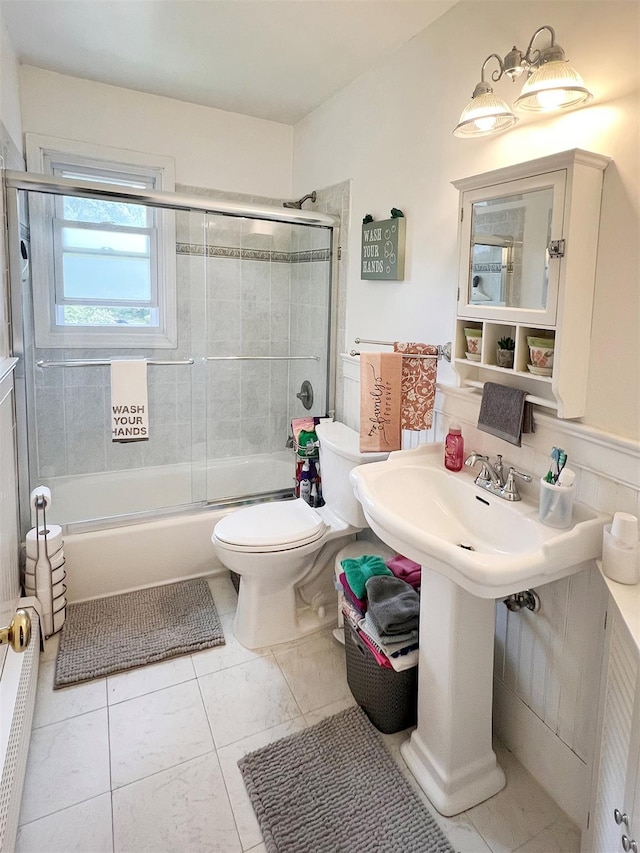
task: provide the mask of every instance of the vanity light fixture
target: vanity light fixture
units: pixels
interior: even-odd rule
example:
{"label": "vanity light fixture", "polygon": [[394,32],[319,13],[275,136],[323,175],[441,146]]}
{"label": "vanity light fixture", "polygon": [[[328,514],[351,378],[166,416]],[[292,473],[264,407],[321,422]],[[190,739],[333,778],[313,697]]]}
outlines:
{"label": "vanity light fixture", "polygon": [[492,87],[484,79],[486,65],[493,57],[498,61],[500,70],[492,73],[492,80],[496,81],[500,79],[504,72],[503,60],[496,54],[491,54],[483,63],[481,71],[481,79],[473,91],[472,99],[462,112],[459,122],[454,131],[455,135],[460,137],[479,136],[495,133],[512,127],[519,119],[504,101],[494,93]]}
{"label": "vanity light fixture", "polygon": [[[458,124],[454,130],[454,135],[461,137],[473,137],[497,133],[514,125],[518,119],[505,102],[493,93],[491,86],[484,79],[485,67],[491,58],[497,59],[499,70],[492,72],[491,79],[497,83],[505,74],[513,81],[526,71],[527,79],[520,94],[514,103],[517,108],[528,111],[539,112],[570,108],[590,101],[593,96],[585,86],[581,77],[566,60],[564,50],[555,42],[555,30],[550,25],[544,25],[535,31],[524,54],[515,45],[503,59],[493,52],[483,63],[480,82],[474,91],[471,101],[463,111]],[[551,44],[541,49],[533,48],[534,40],[546,30],[551,35]]]}

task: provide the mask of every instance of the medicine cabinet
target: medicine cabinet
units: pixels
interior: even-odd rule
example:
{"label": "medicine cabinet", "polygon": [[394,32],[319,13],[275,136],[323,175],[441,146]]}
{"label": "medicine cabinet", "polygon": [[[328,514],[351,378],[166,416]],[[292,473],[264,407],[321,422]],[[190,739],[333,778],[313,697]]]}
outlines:
{"label": "medicine cabinet", "polygon": [[[555,410],[560,418],[582,417],[585,406],[596,260],[603,176],[609,157],[575,149],[452,182],[460,193],[459,260],[457,311],[453,362],[461,384],[480,388],[486,380],[524,388],[533,402]],[[539,368],[531,358],[529,338],[543,338],[553,350],[552,367]],[[497,365],[497,341],[510,337],[515,343],[513,368]],[[475,330],[478,346],[469,351],[467,337],[469,328]]]}

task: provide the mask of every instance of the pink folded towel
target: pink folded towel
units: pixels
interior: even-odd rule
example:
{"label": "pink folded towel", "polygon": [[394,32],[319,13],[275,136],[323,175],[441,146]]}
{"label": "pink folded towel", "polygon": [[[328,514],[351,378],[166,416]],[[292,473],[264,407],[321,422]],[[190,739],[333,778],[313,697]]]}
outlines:
{"label": "pink folded towel", "polygon": [[367,602],[366,597],[362,598],[358,598],[350,587],[345,573],[343,571],[339,576],[339,581],[342,586],[345,597],[360,613],[364,614],[367,609]]}
{"label": "pink folded towel", "polygon": [[392,574],[409,584],[415,588],[420,586],[421,582],[421,565],[412,560],[402,555],[396,555],[385,563]]}

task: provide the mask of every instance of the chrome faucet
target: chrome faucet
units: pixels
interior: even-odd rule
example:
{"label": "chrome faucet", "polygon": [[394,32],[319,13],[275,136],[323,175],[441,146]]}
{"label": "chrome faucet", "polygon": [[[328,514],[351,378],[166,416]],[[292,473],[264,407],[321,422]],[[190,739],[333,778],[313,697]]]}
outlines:
{"label": "chrome faucet", "polygon": [[478,463],[482,466],[480,471],[475,480],[476,485],[503,499],[512,502],[521,500],[515,478],[519,478],[527,482],[531,482],[532,477],[519,471],[512,467],[509,468],[509,473],[505,483],[504,476],[504,469],[501,454],[497,455],[496,462],[492,464],[487,456],[472,452],[465,461],[465,466],[472,467]]}

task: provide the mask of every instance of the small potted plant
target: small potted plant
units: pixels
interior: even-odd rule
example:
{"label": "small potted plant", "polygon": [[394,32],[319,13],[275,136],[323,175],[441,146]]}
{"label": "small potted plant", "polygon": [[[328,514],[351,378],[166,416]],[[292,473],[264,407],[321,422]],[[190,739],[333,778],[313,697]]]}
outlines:
{"label": "small potted plant", "polygon": [[498,340],[497,345],[496,362],[499,367],[508,368],[513,368],[514,364],[514,360],[515,342],[513,338],[509,337],[503,337]]}

